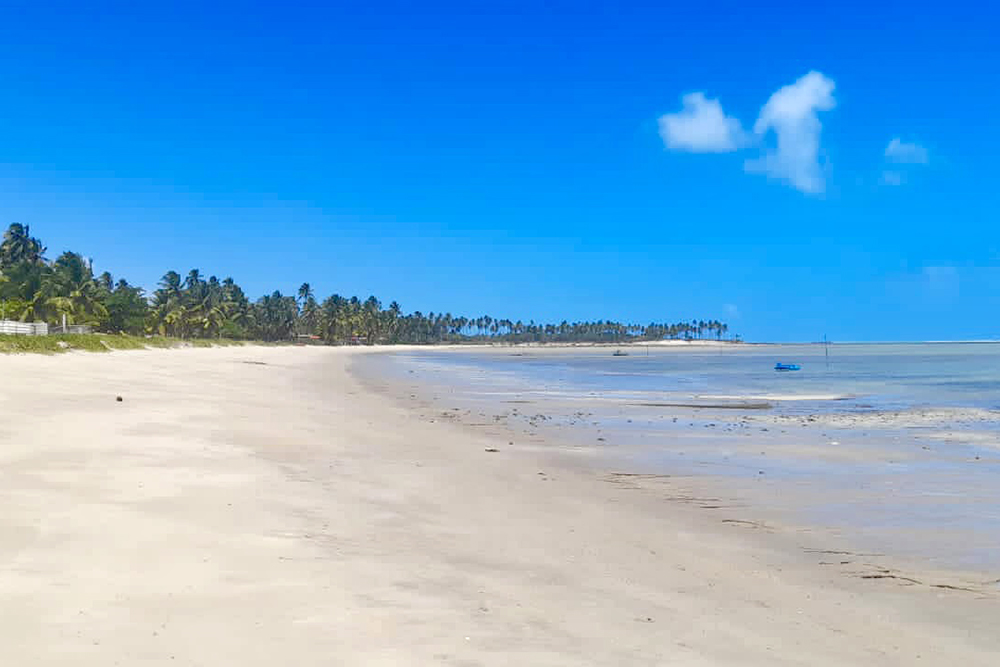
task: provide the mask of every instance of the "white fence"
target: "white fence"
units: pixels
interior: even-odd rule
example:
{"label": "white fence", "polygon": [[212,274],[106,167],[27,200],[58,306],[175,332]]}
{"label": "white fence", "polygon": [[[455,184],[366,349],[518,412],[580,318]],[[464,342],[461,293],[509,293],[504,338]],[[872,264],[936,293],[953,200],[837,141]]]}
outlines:
{"label": "white fence", "polygon": [[48,323],[29,323],[6,320],[0,320],[0,334],[29,335],[47,335],[49,331]]}
{"label": "white fence", "polygon": [[48,334],[58,334],[62,333],[71,334],[87,334],[92,332],[92,328],[88,325],[62,325],[64,326],[55,325],[48,328]]}

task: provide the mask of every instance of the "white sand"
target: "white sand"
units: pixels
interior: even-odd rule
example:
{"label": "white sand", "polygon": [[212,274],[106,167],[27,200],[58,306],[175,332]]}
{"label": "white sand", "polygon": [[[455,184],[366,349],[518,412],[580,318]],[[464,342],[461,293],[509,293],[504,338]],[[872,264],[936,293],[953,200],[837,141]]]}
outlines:
{"label": "white sand", "polygon": [[638,487],[628,479],[559,466],[555,459],[438,421],[433,423],[366,390],[346,372],[350,350],[238,348],[0,358],[0,654],[5,665],[656,665],[995,665],[1000,654],[1000,604],[995,595],[900,585],[899,581],[853,579],[820,566],[761,530],[704,521],[704,515],[664,501],[653,479]]}

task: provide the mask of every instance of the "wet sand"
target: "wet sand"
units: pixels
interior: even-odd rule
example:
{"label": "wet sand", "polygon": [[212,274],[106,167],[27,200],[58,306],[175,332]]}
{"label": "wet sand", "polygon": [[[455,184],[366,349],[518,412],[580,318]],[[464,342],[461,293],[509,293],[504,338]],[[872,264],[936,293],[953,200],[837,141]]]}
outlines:
{"label": "wet sand", "polygon": [[[745,520],[836,540],[847,551],[886,553],[886,566],[894,570],[935,571],[934,580],[953,579],[975,587],[1000,577],[1000,503],[995,492],[1000,469],[1000,410],[969,406],[949,406],[878,409],[861,399],[813,392],[737,394],[719,392],[735,378],[715,378],[719,385],[706,392],[684,393],[684,376],[675,370],[688,354],[682,351],[660,355],[656,366],[618,362],[602,366],[594,363],[608,357],[565,349],[532,349],[530,359],[509,362],[510,350],[457,350],[370,356],[354,366],[360,373],[391,378],[404,389],[398,399],[429,411],[445,408],[440,417],[481,429],[491,427],[501,436],[544,449],[557,445],[603,468],[663,476],[702,488],[696,496],[717,498],[704,508],[739,507]],[[610,387],[602,388],[602,376],[616,378]],[[587,378],[579,377],[580,363],[586,363]],[[656,375],[656,391],[646,377]],[[885,386],[888,393],[898,392],[898,386]],[[531,372],[541,364],[548,373]],[[739,361],[730,354],[725,365]]]}
{"label": "wet sand", "polygon": [[405,403],[400,383],[360,381],[348,370],[359,351],[290,348],[234,348],[2,358],[0,477],[0,641],[9,664],[54,665],[330,665],[665,665],[993,665],[999,650],[1000,601],[991,589],[959,590],[888,570],[857,577],[822,563],[853,559],[864,572],[872,555],[808,552],[803,539],[734,515],[708,515],[692,481],[605,468],[580,450],[538,440],[511,443],[502,427],[443,417],[447,409]]}

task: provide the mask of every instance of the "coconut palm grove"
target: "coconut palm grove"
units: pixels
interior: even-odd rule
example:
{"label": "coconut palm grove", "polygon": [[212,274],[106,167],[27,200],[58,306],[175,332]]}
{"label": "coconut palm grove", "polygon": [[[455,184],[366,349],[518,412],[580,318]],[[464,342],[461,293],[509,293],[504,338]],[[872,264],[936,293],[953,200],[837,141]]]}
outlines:
{"label": "coconut palm grove", "polygon": [[716,320],[640,325],[604,320],[571,323],[545,324],[487,316],[471,317],[420,311],[404,314],[399,304],[393,301],[386,307],[373,295],[364,300],[335,294],[319,301],[308,283],[303,283],[295,295],[284,295],[277,291],[252,302],[232,278],[207,277],[197,268],[183,276],[174,270],[166,271],[152,295],[107,271],[95,276],[90,261],[78,252],[65,251],[52,261],[45,257],[47,249],[25,224],[13,223],[4,234],[0,250],[0,319],[57,324],[65,319],[69,324],[87,325],[100,332],[173,336],[180,338],[226,338],[240,340],[284,341],[304,338],[330,344],[362,343],[525,342],[615,342],[728,337],[729,326]]}

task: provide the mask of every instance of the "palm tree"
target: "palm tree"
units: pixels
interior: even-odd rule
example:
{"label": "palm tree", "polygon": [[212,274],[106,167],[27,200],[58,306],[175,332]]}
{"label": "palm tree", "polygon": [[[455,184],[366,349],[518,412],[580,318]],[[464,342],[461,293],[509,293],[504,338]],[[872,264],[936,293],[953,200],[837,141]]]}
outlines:
{"label": "palm tree", "polygon": [[44,277],[40,292],[45,295],[47,305],[53,308],[57,316],[65,315],[68,323],[97,325],[109,315],[103,302],[101,288],[94,278],[89,264],[77,253],[65,252],[54,263],[51,271]]}
{"label": "palm tree", "polygon": [[3,236],[4,240],[0,245],[0,268],[5,268],[21,262],[26,262],[32,264],[40,264],[44,261],[43,256],[46,249],[39,239],[30,237],[30,227],[13,222]]}
{"label": "palm tree", "polygon": [[174,271],[168,271],[161,279],[159,283],[162,290],[166,292],[168,297],[174,298],[179,297],[182,287],[182,283],[180,275]]}
{"label": "palm tree", "polygon": [[190,270],[184,284],[188,289],[195,288],[199,286],[203,283],[199,269],[195,268]]}
{"label": "palm tree", "polygon": [[152,300],[151,328],[162,335],[170,335],[183,336],[183,313],[184,312],[182,278],[177,272],[170,270],[159,281],[160,288],[154,292]]}
{"label": "palm tree", "polygon": [[729,327],[716,319],[693,319],[672,324],[652,322],[646,325],[608,320],[542,323],[483,315],[471,318],[446,312],[405,314],[395,301],[386,309],[374,295],[363,301],[356,297],[346,298],[335,294],[319,303],[309,283],[302,283],[294,297],[275,292],[252,303],[231,277],[221,281],[214,275],[205,280],[199,269],[192,269],[184,278],[174,270],[165,273],[150,299],[122,279],[116,284],[108,271],[95,278],[90,263],[77,253],[65,253],[50,265],[43,256],[46,249],[25,225],[11,224],[0,243],[0,300],[4,301],[1,316],[14,316],[26,320],[54,321],[65,315],[70,322],[98,324],[108,331],[152,331],[184,337],[232,336],[237,338],[286,339],[297,333],[317,334],[328,343],[342,343],[363,335],[369,343],[430,343],[492,339],[513,342],[649,340],[664,338],[702,338],[706,333],[720,339],[729,332]]}
{"label": "palm tree", "polygon": [[298,313],[298,307],[294,297],[283,296],[278,290],[271,295],[262,297],[253,307],[254,317],[258,335],[264,340],[271,341],[285,340],[291,337]]}
{"label": "palm tree", "polygon": [[100,286],[106,291],[110,293],[114,288],[114,283],[112,275],[109,272],[105,271],[97,279]]}
{"label": "palm tree", "polygon": [[46,274],[50,269],[43,264],[35,264],[22,261],[5,268],[0,283],[0,297],[5,303],[5,316],[15,318],[24,321],[45,321],[49,310],[46,304],[47,297],[41,290],[43,280]]}
{"label": "palm tree", "polygon": [[305,282],[299,287],[298,292],[298,299],[303,303],[312,298],[314,298],[314,294],[311,287],[309,283]]}
{"label": "palm tree", "polygon": [[133,334],[140,334],[144,332],[149,311],[149,304],[141,288],[130,286],[126,280],[120,279],[112,291],[103,294],[108,312],[107,321],[101,326],[104,331],[115,333],[121,332]]}

